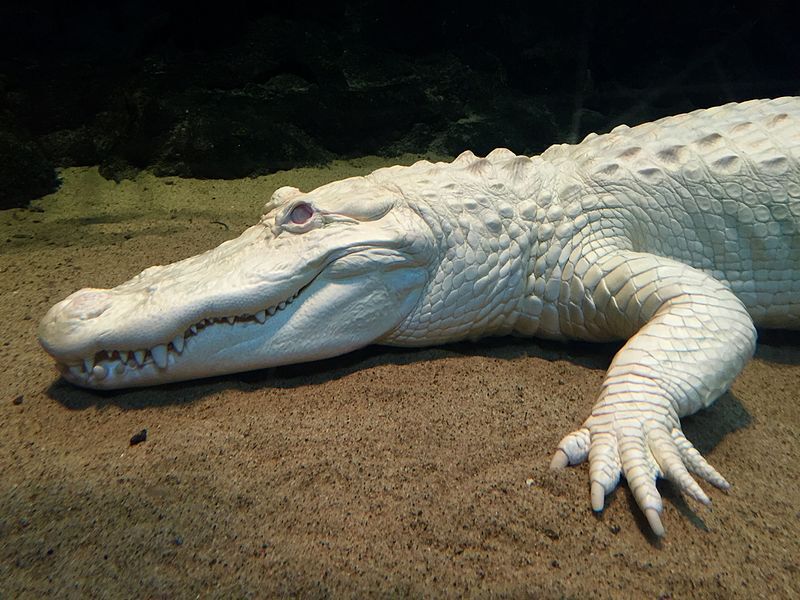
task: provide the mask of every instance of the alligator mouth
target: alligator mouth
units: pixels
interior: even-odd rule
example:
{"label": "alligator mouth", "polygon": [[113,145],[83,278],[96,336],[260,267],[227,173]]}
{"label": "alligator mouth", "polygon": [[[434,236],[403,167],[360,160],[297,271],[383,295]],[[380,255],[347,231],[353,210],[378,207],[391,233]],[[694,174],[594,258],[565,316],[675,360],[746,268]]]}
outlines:
{"label": "alligator mouth", "polygon": [[167,369],[178,361],[183,353],[195,343],[195,339],[213,328],[232,327],[246,325],[265,325],[269,319],[295,301],[302,292],[308,287],[309,283],[283,301],[252,314],[244,314],[233,316],[205,318],[187,327],[183,333],[168,341],[162,341],[152,347],[132,350],[126,349],[101,350],[76,362],[57,362],[57,368],[67,379],[84,382],[91,380],[103,381],[111,377],[122,378],[147,368]]}

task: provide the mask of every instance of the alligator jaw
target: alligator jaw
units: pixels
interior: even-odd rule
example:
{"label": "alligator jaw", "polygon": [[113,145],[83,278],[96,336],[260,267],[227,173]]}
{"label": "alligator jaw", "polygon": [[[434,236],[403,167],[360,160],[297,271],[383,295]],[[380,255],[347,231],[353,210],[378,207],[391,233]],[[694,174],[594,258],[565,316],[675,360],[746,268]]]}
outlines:
{"label": "alligator jaw", "polygon": [[116,387],[115,382],[125,381],[125,385],[145,385],[163,379],[163,371],[168,368],[175,369],[185,352],[190,353],[198,341],[198,336],[231,337],[238,338],[242,335],[233,329],[250,329],[254,331],[260,327],[267,328],[267,321],[276,317],[297,299],[302,290],[299,290],[285,300],[252,314],[245,314],[234,316],[205,318],[185,328],[183,334],[179,334],[171,340],[156,344],[149,348],[102,350],[76,361],[62,362],[57,361],[57,369],[67,381],[80,386],[93,388]]}

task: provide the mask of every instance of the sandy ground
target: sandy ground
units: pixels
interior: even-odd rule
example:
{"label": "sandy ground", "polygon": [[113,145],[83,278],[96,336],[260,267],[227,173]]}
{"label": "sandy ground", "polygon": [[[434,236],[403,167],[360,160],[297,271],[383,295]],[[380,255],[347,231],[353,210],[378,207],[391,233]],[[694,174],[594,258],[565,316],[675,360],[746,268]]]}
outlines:
{"label": "sandy ground", "polygon": [[[369,171],[379,164],[368,160],[233,182],[159,179],[147,174],[119,184],[104,180],[95,169],[65,169],[63,189],[26,210],[0,212],[0,320],[3,324],[0,368],[0,598],[79,597],[140,598],[306,596],[474,596],[682,598],[691,597],[787,598],[800,596],[800,503],[797,492],[800,475],[800,335],[767,334],[753,360],[729,392],[710,409],[683,421],[688,436],[734,486],[728,494],[712,489],[713,509],[702,508],[664,484],[666,539],[652,538],[626,487],[615,492],[601,517],[590,511],[586,465],[553,474],[546,469],[555,443],[587,415],[615,347],[500,339],[419,351],[373,347],[335,360],[163,387],[114,393],[93,393],[62,382],[36,340],[36,324],[49,306],[80,287],[116,285],[148,266],[172,261],[214,246],[253,223],[274,188],[290,183],[307,190],[331,179]],[[130,436],[146,427],[148,441],[131,447]]]}

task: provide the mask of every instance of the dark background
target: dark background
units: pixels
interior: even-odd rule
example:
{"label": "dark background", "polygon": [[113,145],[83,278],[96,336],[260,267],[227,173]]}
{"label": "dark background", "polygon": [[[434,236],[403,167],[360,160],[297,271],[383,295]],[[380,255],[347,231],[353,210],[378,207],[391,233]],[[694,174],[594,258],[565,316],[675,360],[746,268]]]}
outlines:
{"label": "dark background", "polygon": [[390,4],[353,0],[320,4],[225,1],[212,6],[133,2],[87,4],[13,3],[0,8],[0,208],[20,206],[58,186],[55,166],[100,165],[103,176],[120,180],[146,167],[159,174],[211,178],[235,178],[370,153],[433,152],[452,155],[469,148],[480,154],[502,145],[520,153],[538,153],[553,142],[576,141],[589,132],[735,100],[800,93],[798,21],[789,2],[765,1],[757,5],[716,1],[688,3],[646,2],[401,2]]}

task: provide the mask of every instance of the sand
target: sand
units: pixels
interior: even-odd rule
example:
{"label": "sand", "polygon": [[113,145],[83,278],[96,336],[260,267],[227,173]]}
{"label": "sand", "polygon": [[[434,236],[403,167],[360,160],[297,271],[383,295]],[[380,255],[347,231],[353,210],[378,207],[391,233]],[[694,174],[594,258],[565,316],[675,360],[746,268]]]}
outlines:
{"label": "sand", "polygon": [[[3,324],[0,368],[0,598],[78,597],[131,598],[304,596],[449,596],[685,598],[787,598],[800,596],[800,440],[800,334],[764,335],[756,356],[728,392],[711,408],[683,421],[686,434],[734,486],[727,494],[707,486],[714,507],[701,507],[663,483],[665,539],[653,538],[625,486],[612,495],[600,517],[590,511],[586,465],[551,474],[547,467],[554,445],[588,414],[615,347],[506,338],[423,350],[369,348],[334,360],[154,388],[108,393],[81,390],[62,381],[35,339],[38,321],[50,305],[82,286],[114,286],[150,265],[169,262],[208,249],[253,224],[273,189],[289,182],[305,190],[335,178],[367,172],[381,163],[375,158],[239,181],[199,181],[141,175],[134,181],[108,182],[93,168],[64,169],[62,190],[25,209],[0,212],[0,320]],[[147,441],[131,447],[131,436],[147,428]]]}

